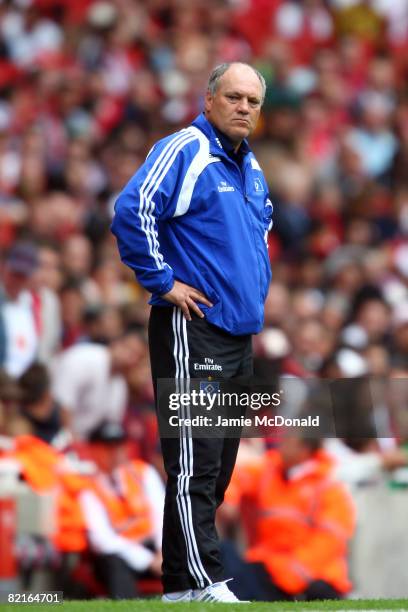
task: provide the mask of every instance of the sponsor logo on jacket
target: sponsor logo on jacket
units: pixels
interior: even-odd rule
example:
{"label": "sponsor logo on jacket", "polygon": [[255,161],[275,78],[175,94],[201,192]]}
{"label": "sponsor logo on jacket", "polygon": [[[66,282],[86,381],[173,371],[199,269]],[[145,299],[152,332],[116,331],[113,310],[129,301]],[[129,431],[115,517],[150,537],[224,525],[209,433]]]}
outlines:
{"label": "sponsor logo on jacket", "polygon": [[259,178],[255,178],[254,181],[254,187],[256,192],[264,192],[264,190],[261,179]]}
{"label": "sponsor logo on jacket", "polygon": [[227,184],[226,181],[221,181],[219,185],[218,186],[218,190],[220,193],[227,192],[234,192],[235,190],[233,186]]}

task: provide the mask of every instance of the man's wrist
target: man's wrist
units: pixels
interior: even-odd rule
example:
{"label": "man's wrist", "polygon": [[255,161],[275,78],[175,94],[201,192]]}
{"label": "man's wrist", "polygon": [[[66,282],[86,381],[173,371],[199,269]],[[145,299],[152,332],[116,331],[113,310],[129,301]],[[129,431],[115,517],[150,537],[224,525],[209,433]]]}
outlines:
{"label": "man's wrist", "polygon": [[159,294],[160,294],[161,297],[171,291],[174,285],[175,281],[174,277],[171,277],[170,279],[163,284]]}

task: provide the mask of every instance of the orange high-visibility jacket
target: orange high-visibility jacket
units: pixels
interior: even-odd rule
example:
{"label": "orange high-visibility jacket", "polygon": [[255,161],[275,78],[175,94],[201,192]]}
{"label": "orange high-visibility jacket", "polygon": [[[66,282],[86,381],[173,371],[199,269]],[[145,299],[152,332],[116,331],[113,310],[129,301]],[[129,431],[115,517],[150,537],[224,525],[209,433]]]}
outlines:
{"label": "orange high-visibility jacket", "polygon": [[56,496],[56,531],[53,538],[55,546],[60,550],[66,552],[78,552],[86,549],[87,545],[86,532],[81,511],[77,499],[78,492],[89,486],[92,481],[89,477],[71,471],[67,465],[65,455],[37,437],[28,435],[14,437],[14,447],[8,454],[19,462],[24,479],[31,488],[38,493],[54,491]]}
{"label": "orange high-visibility jacket", "polygon": [[253,500],[256,510],[256,525],[255,534],[246,555],[249,562],[262,562],[271,576],[275,584],[289,594],[295,594],[304,591],[312,580],[324,580],[342,593],[348,592],[352,586],[348,578],[347,559],[347,546],[355,527],[355,509],[351,497],[343,484],[331,478],[333,461],[323,450],[315,452],[311,459],[292,469],[289,478],[284,479],[281,456],[278,451],[268,451],[261,461],[255,461],[248,472],[243,466],[234,472],[230,488],[226,494],[226,502],[236,504],[245,498]]}
{"label": "orange high-visibility jacket", "polygon": [[13,449],[9,451],[9,456],[18,461],[20,465],[22,475],[29,486],[35,491],[39,493],[48,491],[57,486],[58,482],[58,465],[61,461],[63,457],[59,452],[47,443],[36,437],[31,435],[16,436],[13,440],[14,444]]}
{"label": "orange high-visibility jacket", "polygon": [[147,464],[139,460],[133,460],[121,466],[116,470],[116,479],[119,483],[120,495],[101,478],[96,478],[93,484],[93,489],[103,503],[115,530],[119,535],[135,541],[143,541],[153,534],[153,525],[151,505],[145,494],[143,481]]}
{"label": "orange high-visibility jacket", "polygon": [[92,487],[92,481],[90,477],[69,473],[64,473],[60,475],[60,484],[57,501],[57,530],[54,539],[54,543],[58,550],[65,552],[81,552],[87,549],[88,544],[86,528],[83,516],[78,499],[79,494],[86,489]]}
{"label": "orange high-visibility jacket", "polygon": [[144,461],[134,460],[119,467],[116,471],[117,480],[120,484],[120,491],[108,484],[107,479],[99,475],[92,479],[68,474],[62,477],[63,488],[59,501],[59,529],[54,542],[61,551],[69,552],[85,550],[88,546],[87,537],[87,527],[80,507],[79,496],[84,490],[91,490],[96,494],[103,504],[107,512],[114,530],[120,535],[134,541],[142,541],[150,537],[153,531],[153,525],[151,507],[144,491],[143,480],[147,465]]}
{"label": "orange high-visibility jacket", "polygon": [[69,469],[64,455],[42,440],[30,435],[16,437],[13,441],[13,448],[4,455],[19,461],[24,479],[33,490],[39,493],[55,490],[56,496],[56,520],[57,528],[53,540],[58,549],[65,552],[80,552],[88,547],[86,526],[78,499],[81,492],[87,489],[93,490],[104,504],[115,530],[121,535],[130,539],[141,541],[152,535],[153,527],[150,506],[143,489],[143,477],[147,464],[138,460],[131,461],[118,468],[117,473],[120,484],[120,495],[113,489],[104,486],[103,479],[81,475]]}
{"label": "orange high-visibility jacket", "polygon": [[70,471],[66,465],[66,457],[60,452],[47,443],[32,435],[24,435],[13,438],[13,445],[6,455],[18,461],[22,475],[25,481],[36,493],[55,492],[56,498],[56,531],[53,538],[54,543],[59,550],[63,551],[76,552],[84,550],[87,546],[86,533],[77,499],[77,492],[89,485],[90,479]]}

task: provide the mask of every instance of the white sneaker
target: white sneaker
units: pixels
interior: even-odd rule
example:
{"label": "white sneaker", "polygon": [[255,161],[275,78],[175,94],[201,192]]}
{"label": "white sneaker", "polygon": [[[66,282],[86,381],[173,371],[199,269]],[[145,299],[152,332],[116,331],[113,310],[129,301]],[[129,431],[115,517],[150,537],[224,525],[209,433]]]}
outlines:
{"label": "white sneaker", "polygon": [[192,599],[192,591],[190,588],[189,590],[181,591],[170,593],[164,594],[162,597],[162,602],[171,603],[186,602],[190,602]]}
{"label": "white sneaker", "polygon": [[226,583],[231,579],[227,579],[229,580],[214,583],[201,590],[193,592],[191,601],[213,602],[228,603],[250,603],[239,600],[234,594],[228,587]]}

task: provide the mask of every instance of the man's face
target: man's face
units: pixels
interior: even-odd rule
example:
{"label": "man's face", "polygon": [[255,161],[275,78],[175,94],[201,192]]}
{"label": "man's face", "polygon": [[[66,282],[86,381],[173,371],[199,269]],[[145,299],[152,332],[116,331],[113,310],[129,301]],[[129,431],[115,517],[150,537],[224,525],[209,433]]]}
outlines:
{"label": "man's face", "polygon": [[248,66],[241,64],[232,64],[219,80],[218,88],[214,94],[207,92],[205,100],[205,114],[207,119],[230,139],[234,144],[238,144],[252,133],[256,126],[260,114],[262,97],[262,86],[256,73]]}
{"label": "man's face", "polygon": [[127,453],[127,447],[125,443],[110,443],[99,442],[91,444],[91,450],[92,458],[102,472],[109,474],[113,472],[116,468],[125,463],[128,458]]}
{"label": "man's face", "polygon": [[279,449],[285,470],[287,470],[308,460],[312,455],[312,453],[308,446],[297,436],[287,436],[280,442]]}
{"label": "man's face", "polygon": [[33,278],[34,281],[37,286],[45,286],[55,291],[59,290],[63,280],[62,276],[60,256],[56,250],[45,246],[40,248],[38,254],[39,264]]}
{"label": "man's face", "polygon": [[145,346],[141,338],[135,333],[131,333],[111,343],[112,364],[114,371],[119,372],[125,375],[139,364],[145,352]]}
{"label": "man's face", "polygon": [[21,292],[29,287],[30,281],[28,276],[15,271],[11,269],[6,265],[3,270],[3,284],[7,297],[12,300],[17,300]]}

